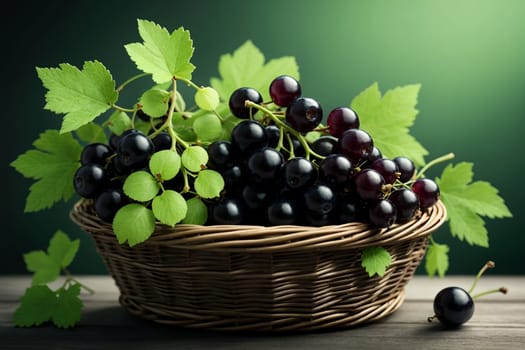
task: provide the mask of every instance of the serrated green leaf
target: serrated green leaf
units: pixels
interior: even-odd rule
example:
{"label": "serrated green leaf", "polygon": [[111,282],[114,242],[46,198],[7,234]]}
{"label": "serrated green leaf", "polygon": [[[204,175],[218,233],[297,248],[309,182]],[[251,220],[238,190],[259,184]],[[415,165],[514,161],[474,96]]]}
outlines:
{"label": "serrated green leaf", "polygon": [[51,319],[56,327],[63,328],[69,328],[75,325],[80,321],[83,304],[79,297],[81,288],[80,284],[76,283],[67,288],[60,288],[57,293],[56,296],[57,301],[51,315]]}
{"label": "serrated green leaf", "polygon": [[440,277],[444,277],[447,270],[449,266],[449,261],[448,257],[449,247],[444,244],[437,244],[435,242],[429,245],[427,252],[425,256],[425,268],[428,275],[432,277],[437,273]]}
{"label": "serrated green leaf", "polygon": [[87,143],[93,143],[98,142],[103,143],[107,143],[107,138],[105,134],[104,129],[99,125],[92,122],[89,122],[76,130],[76,134],[79,139]]}
{"label": "serrated green leaf", "polygon": [[170,34],[167,29],[151,21],[143,20],[138,19],[138,25],[139,33],[144,43],[132,43],[125,46],[129,56],[135,63],[139,69],[146,73],[152,74],[152,78],[155,82],[160,84],[169,81],[174,77],[191,79],[191,74],[196,67],[190,62],[194,50],[192,41],[189,32],[182,27],[174,31]]}
{"label": "serrated green leaf", "polygon": [[149,173],[145,171],[138,171],[134,172],[127,177],[124,183],[123,188],[124,193],[129,197],[134,200],[144,202],[148,201],[154,198],[157,194],[160,188],[159,184],[153,176]]}
{"label": "serrated green leaf", "polygon": [[139,103],[142,107],[143,112],[153,118],[158,118],[163,116],[167,113],[169,105],[168,106],[169,101],[170,93],[164,90],[156,88],[154,88],[144,92],[140,98]]}
{"label": "serrated green leaf", "polygon": [[155,230],[155,218],[151,210],[140,204],[132,203],[125,206],[118,210],[112,223],[113,229],[117,237],[119,243],[122,244],[126,242],[126,240],[131,247],[148,239]]}
{"label": "serrated green leaf", "polygon": [[21,299],[20,303],[13,316],[13,321],[15,326],[24,327],[37,326],[49,320],[56,306],[57,302],[56,294],[47,285],[36,285],[27,289]]}
{"label": "serrated green leaf", "polygon": [[53,281],[57,279],[60,273],[60,266],[58,263],[42,250],[37,250],[39,251],[34,251],[24,254],[23,258],[26,265],[27,270],[34,273],[32,280],[32,285],[44,284]]}
{"label": "serrated green leaf", "polygon": [[172,226],[179,222],[186,216],[187,208],[186,202],[182,195],[177,192],[170,190],[166,190],[160,195],[154,198],[152,202],[152,207],[153,213],[158,220],[162,223],[167,225]]}
{"label": "serrated green leaf", "polygon": [[203,87],[196,91],[194,97],[196,105],[200,108],[207,111],[213,111],[219,106],[220,100],[219,95],[217,91],[211,87]]}
{"label": "serrated green leaf", "polygon": [[131,118],[124,112],[117,110],[111,115],[105,123],[111,132],[119,136],[125,131],[132,128]]}
{"label": "serrated green leaf", "polygon": [[187,204],[187,211],[186,216],[181,223],[188,224],[199,225],[203,225],[206,223],[208,216],[208,209],[205,203],[200,199],[195,197],[190,199],[186,202]]}
{"label": "serrated green leaf", "polygon": [[196,134],[198,139],[202,141],[212,141],[217,139],[221,137],[223,131],[221,122],[217,116],[213,114],[206,114],[193,119],[193,129]]}
{"label": "serrated green leaf", "polygon": [[351,107],[358,113],[360,120],[360,128],[368,132],[373,138],[374,144],[382,153],[386,158],[393,158],[401,155],[412,159],[416,164],[420,165],[424,164],[424,157],[428,152],[416,139],[409,134],[409,129],[413,124],[417,115],[418,111],[416,107],[418,95],[420,88],[420,84],[402,86],[389,90],[382,96],[377,83],[374,83],[352,100]]}
{"label": "serrated green leaf", "polygon": [[361,264],[365,269],[369,276],[371,277],[376,274],[380,276],[384,275],[388,266],[390,265],[391,261],[391,255],[385,248],[381,247],[368,247],[363,250],[361,258]]}
{"label": "serrated green leaf", "polygon": [[228,101],[232,92],[240,87],[246,86],[251,87],[259,91],[263,97],[264,102],[270,99],[268,87],[271,82],[276,76],[285,74],[293,77],[299,80],[299,72],[297,63],[294,57],[283,57],[271,60],[265,64],[265,58],[261,51],[250,41],[247,41],[231,54],[222,55],[219,62],[219,68],[220,78],[212,78],[210,82],[212,87],[219,93],[220,98],[224,101]]}
{"label": "serrated green leaf", "polygon": [[30,188],[30,192],[26,200],[25,212],[32,212],[51,207],[55,203],[61,200],[67,201],[74,195],[73,181],[64,181],[64,179],[72,179],[75,172],[79,165],[80,154],[82,150],[82,146],[74,139],[70,133],[60,134],[55,130],[47,130],[33,143],[37,150],[30,150],[21,155],[9,165],[13,167],[25,177],[37,180]]}
{"label": "serrated green leaf", "polygon": [[204,169],[208,161],[209,157],[207,151],[203,147],[199,146],[190,146],[184,150],[181,156],[181,160],[184,167],[189,170],[193,172],[198,172],[203,169]]}
{"label": "serrated green leaf", "polygon": [[61,133],[75,130],[91,121],[110,108],[112,104],[116,102],[118,98],[118,93],[115,88],[115,82],[110,73],[103,64],[97,61],[86,61],[83,66],[82,70],[69,64],[60,64],[58,68],[37,68],[37,73],[43,84],[47,88],[45,109],[61,114],[65,114],[62,124]]}
{"label": "serrated green leaf", "polygon": [[49,257],[57,263],[61,268],[65,268],[69,266],[73,260],[79,248],[80,240],[76,240],[72,241],[69,238],[64,232],[59,230],[53,236],[50,241],[48,249],[48,253]]}
{"label": "serrated green leaf", "polygon": [[436,182],[440,188],[441,198],[447,209],[449,223],[452,235],[462,240],[466,240],[470,245],[478,245],[484,247],[488,247],[489,243],[488,238],[488,233],[482,216],[493,218],[497,218],[512,217],[511,213],[498,193],[497,189],[488,183],[483,181],[471,182],[473,178],[473,163],[462,162],[454,166],[451,164],[444,169],[440,178],[436,178]]}
{"label": "serrated green leaf", "polygon": [[177,175],[180,170],[181,164],[181,159],[177,152],[170,150],[164,150],[154,153],[150,160],[149,165],[151,173],[158,177],[164,181],[171,180]]}
{"label": "serrated green leaf", "polygon": [[213,170],[207,169],[199,172],[197,178],[195,179],[194,186],[197,193],[200,197],[208,199],[218,197],[220,193],[224,188],[224,181],[221,175],[217,172]]}

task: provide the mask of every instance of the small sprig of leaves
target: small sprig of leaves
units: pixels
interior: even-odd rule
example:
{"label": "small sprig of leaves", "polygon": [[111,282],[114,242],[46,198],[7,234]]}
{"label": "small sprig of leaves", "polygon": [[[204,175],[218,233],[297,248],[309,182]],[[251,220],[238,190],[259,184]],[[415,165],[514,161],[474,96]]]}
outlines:
{"label": "small sprig of leaves", "polygon": [[[41,250],[29,252],[23,256],[28,271],[33,272],[32,286],[26,289],[25,294],[21,297],[20,303],[13,316],[13,321],[16,326],[23,327],[37,326],[49,321],[59,328],[70,328],[77,324],[80,320],[83,304],[79,296],[82,288],[91,294],[95,293],[91,289],[76,280],[67,269],[72,262],[79,248],[79,240],[72,240],[63,232],[59,230],[53,236],[46,251]],[[52,289],[48,284],[56,282],[59,278],[63,272],[65,280],[62,285],[56,289]]]}

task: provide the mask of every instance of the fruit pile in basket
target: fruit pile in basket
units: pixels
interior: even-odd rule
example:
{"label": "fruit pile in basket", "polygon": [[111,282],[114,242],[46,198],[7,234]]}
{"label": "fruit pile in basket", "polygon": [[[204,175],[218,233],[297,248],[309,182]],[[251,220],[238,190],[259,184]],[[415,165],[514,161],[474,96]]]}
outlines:
{"label": "fruit pile in basket", "polygon": [[[86,61],[81,69],[65,63],[56,68],[37,68],[37,73],[47,91],[45,109],[63,115],[60,130],[46,130],[34,143],[35,148],[19,156],[11,165],[25,176],[34,179],[26,204],[26,212],[38,211],[72,197],[75,192],[91,201],[98,216],[111,224],[119,242],[133,246],[148,239],[158,223],[173,226],[177,224],[286,225],[320,226],[358,222],[369,223],[371,228],[388,228],[394,223],[408,221],[419,211],[429,209],[440,197],[447,208],[452,235],[471,244],[488,246],[488,236],[482,217],[506,217],[511,215],[495,188],[483,181],[472,182],[472,164],[465,162],[447,166],[441,176],[432,180],[425,175],[431,166],[453,158],[452,153],[425,163],[426,149],[409,134],[409,127],[414,123],[419,85],[409,85],[389,90],[383,96],[375,83],[346,105],[332,106],[324,116],[320,101],[302,95],[298,67],[293,57],[283,57],[266,62],[261,53],[249,40],[232,54],[223,55],[219,62],[220,78],[211,78],[209,86],[194,83],[191,75],[196,67],[191,63],[194,47],[188,30],[180,28],[171,32],[151,21],[139,20],[138,25],[143,42],[124,45],[128,55],[141,72],[117,86],[110,72],[100,61]],[[432,240],[427,261],[428,274],[444,274],[448,266],[447,246]],[[129,106],[120,106],[127,85],[147,82],[144,92]],[[183,96],[188,88],[193,91],[194,106],[187,106]]]}

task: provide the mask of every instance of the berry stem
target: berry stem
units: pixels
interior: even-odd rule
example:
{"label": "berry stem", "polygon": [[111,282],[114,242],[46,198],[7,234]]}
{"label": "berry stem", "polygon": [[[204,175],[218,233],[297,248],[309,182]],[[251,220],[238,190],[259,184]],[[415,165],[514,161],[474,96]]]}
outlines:
{"label": "berry stem", "polygon": [[472,296],[472,299],[475,300],[481,297],[486,295],[498,293],[507,294],[508,290],[506,287],[501,287],[497,289],[494,289],[479,293]]}
{"label": "berry stem", "polygon": [[130,78],[117,87],[116,90],[118,92],[122,91],[126,86],[136,80],[146,76],[151,75],[148,73],[141,73]]}
{"label": "berry stem", "polygon": [[486,270],[490,268],[494,268],[495,267],[495,263],[493,261],[489,261],[484,264],[484,265],[480,270],[477,275],[471,287],[468,292],[470,295],[473,292],[479,280]]}
{"label": "berry stem", "polygon": [[136,112],[136,109],[133,109],[121,107],[115,104],[112,104],[112,108],[113,108],[119,111],[123,112],[127,112],[132,113]]}
{"label": "berry stem", "polygon": [[454,153],[448,153],[433,160],[428,163],[416,174],[415,178],[417,179],[423,177],[425,172],[433,166],[435,165],[454,158],[455,157]]}
{"label": "berry stem", "polygon": [[255,108],[261,111],[269,116],[281,129],[285,129],[286,131],[294,136],[298,139],[305,151],[305,158],[310,160],[310,155],[320,159],[324,159],[325,157],[318,154],[311,149],[302,134],[288,125],[280,119],[271,111],[265,107],[251,101],[247,100],[245,103],[246,107],[250,107]]}
{"label": "berry stem", "polygon": [[189,86],[195,89],[195,90],[199,90],[202,88],[200,87],[190,80],[185,78],[180,77],[176,77],[175,79],[174,77],[174,81],[179,80],[185,83]]}

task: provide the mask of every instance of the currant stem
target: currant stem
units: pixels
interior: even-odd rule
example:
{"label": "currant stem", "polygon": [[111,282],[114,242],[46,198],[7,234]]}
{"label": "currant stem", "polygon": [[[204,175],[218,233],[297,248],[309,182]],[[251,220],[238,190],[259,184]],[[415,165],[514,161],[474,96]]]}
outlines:
{"label": "currant stem", "polygon": [[77,280],[67,269],[63,269],[66,279],[62,287],[65,287],[68,283],[73,282],[77,283],[82,288],[88,292],[91,295],[95,294],[95,291],[89,287],[82,283]]}
{"label": "currant stem", "polygon": [[255,108],[261,111],[270,117],[280,128],[284,129],[291,134],[296,137],[301,144],[305,151],[305,158],[309,159],[311,155],[317,158],[322,159],[327,158],[320,155],[313,151],[309,146],[307,142],[300,132],[297,131],[288,125],[280,119],[271,111],[265,107],[248,100],[245,102],[245,106]]}
{"label": "currant stem", "polygon": [[197,90],[200,90],[201,88],[190,80],[185,78],[178,77],[173,80],[179,80],[185,83],[193,88]]}
{"label": "currant stem", "polygon": [[428,163],[417,173],[415,177],[416,179],[421,178],[428,169],[429,169],[433,166],[440,163],[454,158],[455,157],[454,153],[448,153],[433,160]]}
{"label": "currant stem", "polygon": [[150,75],[149,73],[141,73],[130,78],[117,87],[116,90],[118,92],[122,91],[124,88],[125,87],[132,82],[143,77]]}
{"label": "currant stem", "polygon": [[119,111],[123,112],[127,112],[132,113],[136,112],[136,109],[133,109],[121,107],[115,104],[112,104],[111,107]]}
{"label": "currant stem", "polygon": [[473,300],[475,300],[481,297],[486,295],[498,293],[507,294],[508,290],[506,287],[501,287],[497,289],[494,289],[479,293],[472,296],[471,296]]}
{"label": "currant stem", "polygon": [[470,294],[473,292],[479,280],[486,270],[490,268],[494,268],[495,267],[495,263],[492,261],[488,261],[480,270],[477,275],[471,287],[468,292]]}

